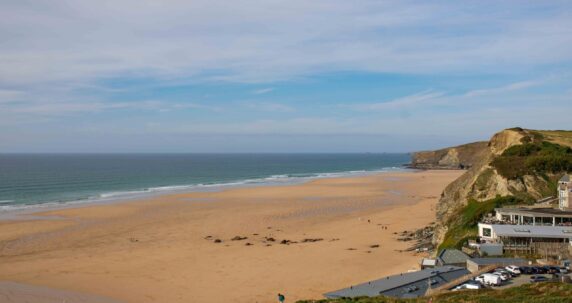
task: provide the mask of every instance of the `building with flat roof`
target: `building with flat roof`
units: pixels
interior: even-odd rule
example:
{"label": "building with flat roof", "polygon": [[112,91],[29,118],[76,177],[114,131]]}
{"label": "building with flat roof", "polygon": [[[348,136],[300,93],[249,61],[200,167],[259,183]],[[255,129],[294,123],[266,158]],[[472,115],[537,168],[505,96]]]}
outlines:
{"label": "building with flat roof", "polygon": [[437,265],[437,260],[435,259],[427,258],[423,258],[420,263],[420,268],[421,270],[429,268],[435,268]]}
{"label": "building with flat roof", "polygon": [[471,273],[465,268],[454,266],[446,266],[444,267],[439,267],[412,272],[389,276],[381,279],[368,282],[324,294],[327,299],[362,297],[373,297],[381,295],[398,298],[412,298],[424,296],[428,290],[439,287]]}
{"label": "building with flat roof", "polygon": [[558,194],[559,208],[563,210],[566,209],[571,209],[572,205],[572,175],[570,174],[566,174],[559,180],[558,185]]}
{"label": "building with flat roof", "polygon": [[[567,207],[554,208],[524,207],[507,208],[495,208],[495,216],[483,219],[478,225],[478,232],[481,242],[503,244],[503,251],[514,251],[526,253],[538,253],[548,257],[570,257],[572,254],[572,209]],[[560,183],[570,179],[570,175],[567,175],[561,179]],[[560,200],[560,206],[567,205]],[[558,195],[562,198],[562,194]]]}
{"label": "building with flat roof", "polygon": [[529,225],[540,226],[572,226],[572,209],[542,208],[517,207],[519,208],[496,208],[495,211],[496,216],[491,219],[484,220],[484,222],[489,222],[495,224]]}
{"label": "building with flat roof", "polygon": [[527,225],[489,224],[479,223],[478,226],[480,240],[492,243],[502,243],[504,251],[519,251],[527,253],[540,253],[547,256],[559,257],[568,257],[572,248],[572,226],[549,226]]}

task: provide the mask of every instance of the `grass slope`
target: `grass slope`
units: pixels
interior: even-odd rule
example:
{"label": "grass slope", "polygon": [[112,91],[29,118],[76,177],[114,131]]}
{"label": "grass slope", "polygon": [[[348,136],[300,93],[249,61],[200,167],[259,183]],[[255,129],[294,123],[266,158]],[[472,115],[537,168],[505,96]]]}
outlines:
{"label": "grass slope", "polygon": [[[520,303],[524,302],[533,303],[568,303],[572,302],[572,285],[568,284],[554,283],[537,283],[535,284],[528,284],[518,287],[501,290],[488,289],[475,291],[475,290],[444,293],[439,295],[433,296],[433,303]],[[298,301],[298,303],[426,303],[430,300],[428,297],[413,299],[396,299],[384,297],[377,297],[371,298],[364,297],[360,298],[327,300],[329,299],[319,300]]]}

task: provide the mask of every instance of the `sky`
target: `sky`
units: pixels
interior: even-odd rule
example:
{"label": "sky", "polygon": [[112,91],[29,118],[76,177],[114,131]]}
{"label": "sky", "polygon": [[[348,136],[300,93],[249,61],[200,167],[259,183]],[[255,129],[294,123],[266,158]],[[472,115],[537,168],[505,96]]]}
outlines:
{"label": "sky", "polygon": [[485,140],[501,129],[517,126],[536,129],[572,129],[572,1],[469,1],[237,0],[233,1],[201,0],[172,1],[128,0],[71,1],[51,0],[0,0],[0,152],[409,152]]}

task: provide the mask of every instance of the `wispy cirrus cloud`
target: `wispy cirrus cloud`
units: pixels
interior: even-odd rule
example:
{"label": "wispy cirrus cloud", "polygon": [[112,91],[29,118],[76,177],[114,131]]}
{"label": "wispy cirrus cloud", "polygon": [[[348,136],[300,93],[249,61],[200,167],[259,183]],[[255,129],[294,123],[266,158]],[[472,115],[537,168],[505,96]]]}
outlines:
{"label": "wispy cirrus cloud", "polygon": [[118,111],[122,110],[137,111],[145,111],[166,112],[191,109],[214,111],[220,111],[221,108],[202,104],[189,102],[180,103],[149,100],[141,100],[143,101],[120,102],[84,101],[85,102],[62,101],[38,102],[27,102],[5,105],[0,108],[5,114],[22,114],[40,116],[64,116],[104,112],[109,111]]}
{"label": "wispy cirrus cloud", "polygon": [[0,103],[4,103],[17,101],[19,99],[25,95],[24,91],[8,89],[0,89]]}
{"label": "wispy cirrus cloud", "polygon": [[482,89],[477,89],[466,92],[463,96],[471,98],[472,97],[479,97],[483,96],[499,94],[500,93],[504,93],[521,90],[537,86],[542,85],[544,81],[534,80],[529,81],[525,81],[513,83],[499,87]]}
{"label": "wispy cirrus cloud", "polygon": [[503,95],[503,94],[512,93],[543,85],[547,81],[541,80],[530,80],[526,81],[520,81],[492,88],[482,88],[471,90],[461,94],[455,94],[439,91],[427,90],[382,102],[362,103],[341,106],[360,111],[386,111],[408,109],[420,109],[429,108],[435,106],[467,106],[470,102],[475,103],[491,101],[487,98]]}
{"label": "wispy cirrus cloud", "polygon": [[427,90],[429,91],[424,91],[410,95],[398,98],[383,102],[370,103],[366,103],[356,104],[345,106],[355,110],[362,111],[376,111],[393,110],[407,108],[428,106],[432,102],[439,99],[441,97],[445,96],[445,92],[438,92]]}
{"label": "wispy cirrus cloud", "polygon": [[272,102],[264,101],[244,101],[246,102],[241,102],[242,105],[249,109],[262,111],[273,112],[291,112],[296,111],[294,110],[296,109],[291,106],[281,103]]}
{"label": "wispy cirrus cloud", "polygon": [[271,92],[275,89],[273,88],[263,88],[261,89],[257,89],[252,92],[253,94],[257,95],[266,94]]}

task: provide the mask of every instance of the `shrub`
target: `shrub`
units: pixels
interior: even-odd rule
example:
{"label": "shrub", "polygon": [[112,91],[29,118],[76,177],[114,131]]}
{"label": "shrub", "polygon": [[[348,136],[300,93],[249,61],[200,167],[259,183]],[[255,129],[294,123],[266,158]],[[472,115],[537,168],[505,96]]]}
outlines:
{"label": "shrub", "polygon": [[516,179],[521,178],[525,175],[553,173],[572,171],[572,148],[544,141],[540,142],[528,143],[513,146],[504,151],[503,154],[495,158],[491,164],[496,169],[499,174],[508,179]]}

